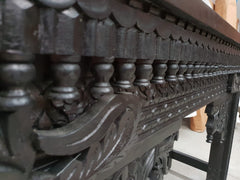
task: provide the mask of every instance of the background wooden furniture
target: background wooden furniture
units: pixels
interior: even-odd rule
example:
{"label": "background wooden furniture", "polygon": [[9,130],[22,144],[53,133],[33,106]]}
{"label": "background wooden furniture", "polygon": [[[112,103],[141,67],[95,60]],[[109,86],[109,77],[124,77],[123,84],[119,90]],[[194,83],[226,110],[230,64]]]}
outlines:
{"label": "background wooden furniture", "polygon": [[195,131],[196,132],[204,132],[206,128],[207,116],[205,112],[206,106],[203,107],[197,110],[197,115],[195,116],[190,118],[190,126],[191,130]]}
{"label": "background wooden furniture", "polygon": [[231,25],[235,28],[237,29],[237,13],[236,0],[216,0],[215,3],[214,10],[224,19]]}

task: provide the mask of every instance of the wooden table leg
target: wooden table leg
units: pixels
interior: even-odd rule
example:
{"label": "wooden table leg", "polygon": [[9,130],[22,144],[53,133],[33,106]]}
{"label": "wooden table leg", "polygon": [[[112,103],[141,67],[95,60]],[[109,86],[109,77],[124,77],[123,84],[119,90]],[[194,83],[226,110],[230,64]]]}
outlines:
{"label": "wooden table leg", "polygon": [[[234,132],[236,121],[236,116],[238,108],[239,95],[240,94],[236,93],[232,95],[229,95],[226,99],[230,99],[229,100],[225,105],[223,109],[219,109],[218,108],[219,112],[226,110],[224,111],[226,112],[218,114],[221,116],[226,119],[218,119],[219,122],[226,122],[225,127],[226,127],[221,134],[219,133],[215,133],[213,137],[210,154],[207,175],[207,180],[226,180],[228,172],[228,169],[231,152],[233,139]],[[223,103],[222,105],[217,107],[223,107]],[[217,106],[213,107],[214,108]]]}

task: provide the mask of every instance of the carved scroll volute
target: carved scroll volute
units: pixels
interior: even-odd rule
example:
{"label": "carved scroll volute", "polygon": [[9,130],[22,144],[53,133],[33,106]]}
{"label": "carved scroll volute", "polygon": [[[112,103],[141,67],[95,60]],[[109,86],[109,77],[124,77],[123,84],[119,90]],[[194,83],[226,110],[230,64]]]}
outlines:
{"label": "carved scroll volute", "polygon": [[93,97],[97,99],[104,95],[113,93],[113,89],[109,81],[113,74],[114,70],[112,63],[113,63],[113,57],[109,57],[111,58],[94,58],[92,67],[93,66],[92,70],[94,75],[95,80],[92,88],[91,89],[91,93]]}
{"label": "carved scroll volute", "polygon": [[25,106],[29,104],[31,100],[28,92],[26,88],[28,83],[34,78],[35,74],[35,68],[32,63],[33,57],[31,54],[24,54],[17,52],[12,52],[10,53],[4,53],[0,54],[0,91],[1,93],[0,98],[1,96],[0,105],[0,110],[5,111],[13,111],[17,110],[17,108]]}
{"label": "carved scroll volute", "polygon": [[80,74],[80,67],[78,63],[80,62],[80,57],[78,56],[62,56],[54,55],[56,56],[52,56],[52,60],[53,64],[52,63],[53,81],[53,87],[52,85],[50,92],[49,90],[48,97],[49,99],[59,101],[59,100],[70,101],[78,99],[80,95],[75,85],[79,78]]}
{"label": "carved scroll volute", "polygon": [[76,119],[65,126],[56,129],[46,130],[34,130],[37,136],[40,149],[49,155],[60,156],[67,156],[68,162],[63,158],[61,159],[50,167],[43,167],[39,172],[50,173],[56,178],[63,179],[67,177],[78,177],[79,180],[91,179],[90,176],[91,176],[108,163],[119,154],[134,135],[137,125],[141,108],[141,102],[138,97],[134,95],[119,94],[115,95],[104,96],[98,100],[98,102],[89,107],[88,112],[78,116]]}

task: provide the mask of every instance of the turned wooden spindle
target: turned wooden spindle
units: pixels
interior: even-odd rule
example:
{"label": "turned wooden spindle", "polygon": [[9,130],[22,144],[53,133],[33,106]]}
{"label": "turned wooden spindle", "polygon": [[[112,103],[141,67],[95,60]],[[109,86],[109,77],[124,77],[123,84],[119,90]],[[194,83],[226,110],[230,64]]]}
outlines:
{"label": "turned wooden spindle", "polygon": [[168,82],[176,82],[178,81],[177,77],[177,73],[179,69],[178,62],[179,61],[171,60],[169,61],[168,62],[167,77],[168,78],[166,78]]}
{"label": "turned wooden spindle", "polygon": [[135,71],[136,78],[134,82],[134,85],[141,86],[150,86],[150,80],[152,77],[152,73],[153,69],[152,66],[153,60],[143,60],[141,59],[136,61],[136,73]]}
{"label": "turned wooden spindle", "polygon": [[211,62],[209,65],[209,77],[213,77],[214,67],[214,66]]}
{"label": "turned wooden spindle", "polygon": [[35,75],[35,68],[33,64],[32,65],[33,55],[31,54],[26,54],[19,52],[18,52],[12,51],[14,52],[1,53],[0,56],[0,110],[5,111],[13,111],[17,110],[17,108],[25,106],[30,104],[31,100],[29,93],[27,89],[27,86],[33,79]]}
{"label": "turned wooden spindle", "polygon": [[194,62],[188,62],[187,65],[187,70],[184,75],[185,75],[185,78],[188,79],[188,80],[194,78],[192,76],[192,72],[194,68],[193,63]]}
{"label": "turned wooden spindle", "polygon": [[50,99],[57,100],[73,100],[78,99],[80,95],[79,94],[78,90],[75,86],[79,78],[80,74],[80,67],[78,63],[80,62],[80,56],[61,56],[55,55],[51,57],[52,64],[53,80],[53,85],[50,90],[48,94],[48,98]]}
{"label": "turned wooden spindle", "polygon": [[222,75],[223,73],[223,66],[224,65],[220,64],[219,63],[217,73],[218,75]]}
{"label": "turned wooden spindle", "polygon": [[200,65],[199,78],[203,78],[204,76],[204,72],[206,67],[206,63],[202,62]]}
{"label": "turned wooden spindle", "polygon": [[240,73],[240,66],[237,66],[237,73]]}
{"label": "turned wooden spindle", "polygon": [[226,72],[226,74],[230,74],[230,71],[231,69],[229,65],[227,65],[225,66]]}
{"label": "turned wooden spindle", "polygon": [[222,74],[225,75],[227,74],[227,65],[222,65]]}
{"label": "turned wooden spindle", "polygon": [[222,75],[223,68],[221,64],[217,64],[217,74],[218,76]]}
{"label": "turned wooden spindle", "polygon": [[231,65],[230,68],[230,74],[234,74],[234,66]]}
{"label": "turned wooden spindle", "polygon": [[217,76],[218,74],[217,73],[218,69],[218,65],[216,64],[215,64],[212,66],[213,70],[213,76]]}
{"label": "turned wooden spindle", "polygon": [[180,61],[179,66],[179,70],[177,74],[177,77],[179,81],[184,81],[186,78],[184,76],[185,71],[186,72],[188,67],[187,66],[187,62],[185,61]]}
{"label": "turned wooden spindle", "polygon": [[215,66],[216,76],[219,76],[221,73],[221,68],[220,64],[216,64]]}
{"label": "turned wooden spindle", "polygon": [[153,64],[153,77],[151,81],[152,83],[157,84],[164,84],[166,83],[165,78],[166,73],[167,69],[167,60],[155,60]]}
{"label": "turned wooden spindle", "polygon": [[93,66],[92,71],[94,75],[95,79],[93,86],[91,89],[91,93],[93,97],[97,99],[107,94],[111,94],[113,93],[113,89],[109,81],[113,74],[114,70],[114,68],[112,64],[114,60],[111,56],[110,58],[94,58],[93,61]]}
{"label": "turned wooden spindle", "polygon": [[225,75],[229,74],[228,73],[228,66],[227,65],[223,65],[224,76]]}
{"label": "turned wooden spindle", "polygon": [[209,63],[206,63],[203,74],[204,77],[207,78],[209,77],[210,67]]}
{"label": "turned wooden spindle", "polygon": [[129,59],[116,59],[115,66],[115,75],[116,81],[114,82],[114,86],[115,86],[125,89],[131,88],[133,86],[133,82],[135,78],[135,72],[136,68],[134,62],[135,64],[135,60]]}
{"label": "turned wooden spindle", "polygon": [[199,62],[195,62],[194,64],[193,73],[193,77],[194,79],[199,78],[200,66],[201,63]]}

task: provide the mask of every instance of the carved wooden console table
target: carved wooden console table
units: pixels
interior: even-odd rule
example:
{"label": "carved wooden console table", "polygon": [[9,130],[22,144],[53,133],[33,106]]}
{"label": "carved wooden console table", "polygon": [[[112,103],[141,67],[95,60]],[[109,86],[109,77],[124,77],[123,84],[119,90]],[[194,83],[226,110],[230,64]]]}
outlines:
{"label": "carved wooden console table", "polygon": [[[207,180],[226,180],[234,129],[240,86],[240,35],[229,25],[200,1],[183,0],[179,1],[173,0],[1,0],[0,5],[0,127],[0,180],[22,180],[26,179],[39,180],[153,180],[162,179],[170,167],[172,158],[182,161],[207,172]],[[208,103],[206,111],[208,115],[207,130],[207,142],[212,143],[209,161],[208,163],[173,150],[173,143],[177,138],[183,117]]]}

